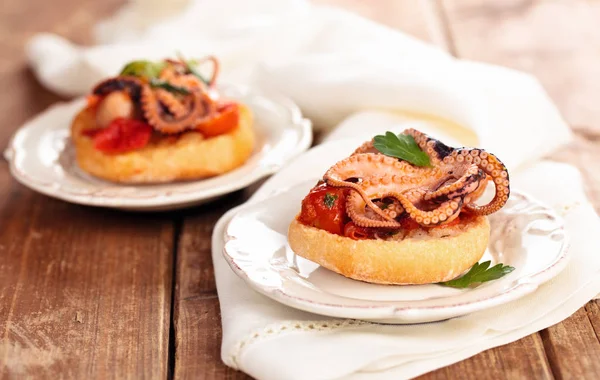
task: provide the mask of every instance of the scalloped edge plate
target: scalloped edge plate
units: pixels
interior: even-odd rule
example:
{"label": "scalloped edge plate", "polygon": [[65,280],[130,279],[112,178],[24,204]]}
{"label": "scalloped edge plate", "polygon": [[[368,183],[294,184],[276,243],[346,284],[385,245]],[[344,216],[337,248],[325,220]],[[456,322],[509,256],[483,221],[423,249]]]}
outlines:
{"label": "scalloped edge plate", "polygon": [[22,184],[45,195],[78,204],[142,211],[151,211],[177,209],[205,203],[218,197],[245,187],[262,178],[276,172],[290,160],[310,147],[312,140],[312,130],[310,121],[303,117],[298,107],[289,99],[280,95],[256,92],[244,86],[225,84],[218,89],[227,97],[241,101],[251,108],[255,119],[255,131],[257,135],[257,145],[253,154],[244,165],[220,176],[200,180],[159,184],[133,185],[113,183],[96,178],[84,172],[77,166],[72,145],[69,138],[71,121],[84,105],[86,101],[82,98],[52,106],[25,124],[15,132],[4,154],[9,164],[11,174]]}
{"label": "scalloped edge plate", "polygon": [[225,223],[223,255],[234,272],[255,290],[281,303],[301,310],[333,317],[359,319],[382,323],[403,324],[431,322],[457,317],[503,304],[527,295],[562,271],[568,262],[568,240],[562,219],[552,210],[526,194],[513,190],[506,207],[489,217],[492,228],[488,249],[481,261],[490,260],[514,266],[516,270],[500,279],[466,290],[449,288],[433,284],[404,286],[370,284],[346,278],[294,254],[287,243],[287,227],[298,211],[301,200],[317,180],[296,185],[265,200],[240,206]]}

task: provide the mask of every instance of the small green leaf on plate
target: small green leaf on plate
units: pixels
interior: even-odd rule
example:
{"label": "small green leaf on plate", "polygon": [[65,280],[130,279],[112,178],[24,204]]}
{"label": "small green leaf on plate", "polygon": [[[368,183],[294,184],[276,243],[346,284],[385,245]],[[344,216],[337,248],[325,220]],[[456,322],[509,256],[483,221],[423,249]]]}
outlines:
{"label": "small green leaf on plate", "polygon": [[516,268],[499,263],[490,268],[491,261],[487,261],[482,263],[476,263],[467,273],[460,277],[449,281],[439,283],[440,285],[457,288],[466,288],[471,286],[498,279],[513,271]]}

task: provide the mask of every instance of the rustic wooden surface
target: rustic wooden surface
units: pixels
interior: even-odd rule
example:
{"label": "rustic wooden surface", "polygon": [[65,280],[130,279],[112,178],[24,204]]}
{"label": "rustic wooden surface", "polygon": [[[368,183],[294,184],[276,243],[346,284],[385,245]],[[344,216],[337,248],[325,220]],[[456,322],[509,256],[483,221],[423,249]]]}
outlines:
{"label": "rustic wooden surface", "polygon": [[[220,316],[210,252],[210,237],[213,224],[228,209],[244,201],[257,186],[228,196],[213,204],[180,212],[140,215],[71,205],[41,196],[17,184],[8,173],[6,162],[0,163],[0,378],[173,378],[242,379],[248,376],[224,366],[220,360]],[[340,6],[436,44],[461,57],[494,63],[528,71],[538,76],[577,134],[575,142],[553,157],[581,167],[589,196],[600,211],[600,169],[583,163],[600,162],[600,109],[595,105],[600,89],[600,31],[596,26],[600,11],[600,1],[544,1],[424,0],[420,1],[380,0],[376,3],[357,0],[320,0],[316,2]],[[38,85],[25,65],[23,43],[35,32],[52,31],[80,43],[90,42],[90,25],[118,8],[122,1],[58,0],[52,2],[5,0],[0,11],[0,78],[11,90],[0,94],[0,114],[4,115],[0,138],[4,147],[11,133],[25,120],[59,99]],[[597,378],[600,374],[600,303],[591,302],[566,321],[508,345],[489,350],[464,361],[422,376],[431,379],[576,378]]]}
{"label": "rustic wooden surface", "polygon": [[[172,215],[141,215],[77,206],[42,196],[20,185],[9,176],[6,162],[1,161],[0,176],[0,379],[40,378],[53,379],[120,378],[164,378],[168,376],[169,338],[173,276],[174,223]],[[81,42],[89,40],[89,26],[91,22],[112,12],[120,4],[114,1],[97,2],[74,0],[27,2],[9,0],[2,3],[0,18],[0,77],[9,90],[1,94],[0,112],[3,116],[0,137],[2,149],[6,146],[10,133],[25,120],[58,100],[37,83],[26,67],[22,44],[35,32],[52,31]]]}

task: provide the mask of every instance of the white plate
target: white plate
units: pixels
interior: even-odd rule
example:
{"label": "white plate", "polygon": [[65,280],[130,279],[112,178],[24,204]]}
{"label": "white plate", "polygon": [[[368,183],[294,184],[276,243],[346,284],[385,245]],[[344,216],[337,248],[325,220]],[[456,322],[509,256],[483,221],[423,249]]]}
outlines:
{"label": "white plate", "polygon": [[105,181],[91,176],[79,169],[74,158],[74,149],[69,139],[70,123],[86,102],[82,99],[53,106],[21,127],[14,135],[5,153],[5,157],[10,163],[10,171],[19,182],[46,195],[74,203],[134,210],[163,210],[180,208],[207,202],[219,196],[235,191],[279,170],[284,164],[309,147],[312,140],[311,122],[303,118],[297,106],[287,98],[278,95],[257,93],[241,86],[225,85],[219,89],[225,96],[241,101],[253,110],[257,144],[254,154],[243,166],[223,175],[203,180],[150,185],[123,185]]}
{"label": "white plate", "polygon": [[518,191],[513,191],[507,204],[501,211],[489,217],[492,229],[489,247],[481,261],[492,260],[492,264],[499,262],[516,267],[514,271],[500,279],[466,290],[450,288],[437,285],[400,286],[371,284],[346,278],[294,254],[287,242],[287,228],[299,209],[301,200],[316,182],[315,180],[291,188],[264,201],[241,207],[226,226],[224,234],[224,257],[234,271],[255,290],[286,305],[314,313],[335,317],[360,319],[384,323],[406,324],[437,321],[459,316],[509,302],[532,292],[541,284],[558,274],[567,264],[567,241],[562,220],[550,209]]}

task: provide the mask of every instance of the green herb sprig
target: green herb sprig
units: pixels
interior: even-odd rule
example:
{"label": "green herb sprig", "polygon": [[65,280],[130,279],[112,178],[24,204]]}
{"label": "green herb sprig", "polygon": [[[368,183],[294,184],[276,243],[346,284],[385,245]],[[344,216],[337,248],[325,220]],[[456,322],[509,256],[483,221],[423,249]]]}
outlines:
{"label": "green herb sprig", "polygon": [[490,268],[491,261],[487,261],[482,263],[476,263],[467,273],[460,277],[449,281],[438,283],[441,285],[456,288],[466,288],[486,282],[498,279],[511,272],[516,268],[499,263]]}
{"label": "green herb sprig", "polygon": [[430,160],[428,155],[422,151],[412,136],[403,134],[397,135],[389,131],[384,135],[378,135],[374,137],[374,147],[385,155],[398,158],[417,166],[430,166]]}
{"label": "green herb sprig", "polygon": [[150,86],[154,88],[161,88],[166,90],[172,93],[176,93],[184,95],[188,95],[190,92],[186,88],[178,86],[173,85],[163,80],[152,78],[154,79],[150,79]]}
{"label": "green herb sprig", "polygon": [[154,88],[161,88],[172,93],[186,95],[190,93],[186,88],[173,85],[165,81],[158,78],[161,72],[166,65],[166,62],[155,62],[144,60],[139,60],[137,61],[133,61],[127,64],[121,71],[119,75],[130,75],[144,78],[149,81],[150,86]]}
{"label": "green herb sprig", "polygon": [[155,62],[144,60],[139,60],[130,62],[124,66],[119,75],[129,75],[141,77],[144,77],[148,79],[152,79],[157,78],[162,70],[166,66],[166,62]]}
{"label": "green herb sprig", "polygon": [[334,206],[336,199],[337,201],[338,196],[330,193],[326,193],[324,199],[324,203],[327,208],[330,209]]}

